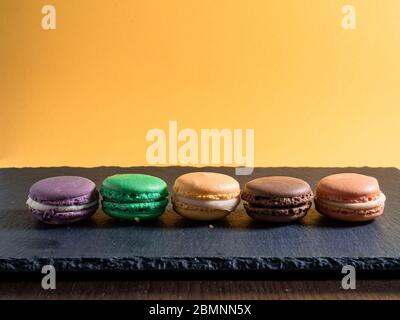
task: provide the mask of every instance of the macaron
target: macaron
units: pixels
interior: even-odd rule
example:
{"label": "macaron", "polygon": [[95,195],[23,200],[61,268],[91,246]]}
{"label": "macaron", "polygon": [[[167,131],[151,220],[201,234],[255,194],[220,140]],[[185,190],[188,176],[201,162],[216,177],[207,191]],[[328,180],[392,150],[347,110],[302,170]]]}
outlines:
{"label": "macaron", "polygon": [[163,214],[168,204],[168,191],[166,182],[158,177],[142,174],[118,174],[106,178],[103,182],[100,191],[102,198],[102,209],[108,215],[114,218],[122,220],[136,220],[136,221],[153,219],[158,217]]}
{"label": "macaron", "polygon": [[77,176],[57,176],[44,179],[37,182],[30,187],[27,204],[33,216],[44,223],[53,224],[69,224],[86,219],[94,214],[98,208],[98,200],[99,196],[95,183],[88,179]]}
{"label": "macaron", "polygon": [[208,172],[192,172],[180,176],[176,180],[173,186],[173,194],[172,201],[174,210],[183,217],[195,220],[214,220],[223,218],[235,210],[240,202],[240,187],[238,182],[230,176],[218,173]]}
{"label": "macaron", "polygon": [[317,211],[322,214],[331,218],[339,220],[358,222],[372,220],[383,214],[386,197],[381,191],[377,179],[369,176],[353,173],[341,173],[328,176],[320,180],[317,186],[315,203]]}
{"label": "macaron", "polygon": [[303,180],[297,178],[284,176],[271,176],[254,179],[248,182],[245,186],[241,196],[246,211],[249,216],[256,220],[264,222],[270,222],[285,223],[297,220],[305,216],[312,204],[313,197],[313,193],[309,184]]}

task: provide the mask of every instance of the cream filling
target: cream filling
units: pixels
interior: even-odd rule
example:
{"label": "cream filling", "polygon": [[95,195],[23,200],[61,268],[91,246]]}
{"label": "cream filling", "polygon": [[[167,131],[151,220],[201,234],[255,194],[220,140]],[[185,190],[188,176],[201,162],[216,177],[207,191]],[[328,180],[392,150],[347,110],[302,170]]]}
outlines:
{"label": "cream filling", "polygon": [[186,204],[195,206],[203,208],[219,210],[223,210],[231,212],[235,210],[238,205],[240,201],[240,198],[238,197],[226,200],[204,200],[188,198],[180,196],[175,194],[175,198],[180,201]]}
{"label": "cream filling", "polygon": [[339,208],[347,209],[366,210],[381,206],[383,206],[385,202],[386,198],[386,197],[382,192],[377,199],[368,202],[358,203],[342,203],[326,200],[324,200],[319,198],[316,200],[323,204],[336,207]]}
{"label": "cream filling", "polygon": [[64,212],[77,211],[89,208],[94,206],[99,202],[95,201],[86,204],[80,205],[59,206],[43,204],[35,201],[28,197],[27,204],[27,205],[33,209],[42,211],[51,210],[53,209],[59,212]]}

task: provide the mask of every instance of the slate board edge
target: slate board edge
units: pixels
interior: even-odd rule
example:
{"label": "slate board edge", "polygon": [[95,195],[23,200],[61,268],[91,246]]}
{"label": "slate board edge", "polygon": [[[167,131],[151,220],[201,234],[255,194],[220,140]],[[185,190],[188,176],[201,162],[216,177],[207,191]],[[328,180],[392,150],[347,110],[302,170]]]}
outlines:
{"label": "slate board edge", "polygon": [[354,258],[340,257],[306,257],[302,258],[284,257],[272,257],[258,258],[254,257],[232,258],[205,257],[197,258],[186,258],[182,257],[170,258],[133,257],[125,258],[37,258],[0,258],[0,272],[40,272],[44,265],[53,265],[58,272],[73,272],[100,271],[112,272],[119,271],[123,272],[130,271],[245,271],[327,271],[341,270],[344,265],[350,265],[354,266],[356,270],[365,271],[400,271],[400,257],[396,258],[386,257],[358,257]]}
{"label": "slate board edge", "polygon": [[[400,271],[400,257],[393,251],[390,255],[375,255],[347,258],[333,255],[328,257],[293,256],[289,257],[263,257],[233,257],[229,256],[223,257],[209,257],[205,256],[193,257],[170,256],[166,257],[146,256],[121,256],[115,257],[111,256],[99,257],[95,255],[88,257],[73,256],[69,258],[61,256],[56,257],[28,255],[25,258],[5,255],[0,256],[0,272],[40,272],[42,266],[48,264],[54,265],[56,270],[69,272],[90,271],[115,271],[119,272],[126,271],[178,271],[229,270],[235,271],[256,270],[267,270],[296,271],[300,270],[313,271],[331,271],[340,270],[343,265],[354,265],[357,270],[376,271]],[[338,169],[340,168],[273,167],[264,169]],[[394,167],[379,168],[367,167],[354,167],[348,169],[379,169],[400,171]],[[0,174],[10,171],[20,171],[28,168],[12,168],[4,170],[0,168]],[[53,169],[79,169],[90,170],[91,168],[58,167]],[[125,169],[131,167],[99,167],[114,169]],[[218,167],[204,167],[199,170],[209,169],[225,169]],[[164,167],[163,170],[170,168],[183,169],[190,167]],[[132,167],[138,169],[142,168],[147,170],[155,167]],[[40,170],[45,168],[34,168]]]}

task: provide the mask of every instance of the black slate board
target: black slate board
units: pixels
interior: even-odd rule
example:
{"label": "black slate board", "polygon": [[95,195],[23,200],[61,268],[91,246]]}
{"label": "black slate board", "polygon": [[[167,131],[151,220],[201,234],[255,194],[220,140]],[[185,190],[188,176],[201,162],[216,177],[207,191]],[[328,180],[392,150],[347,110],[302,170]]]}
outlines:
{"label": "black slate board", "polygon": [[241,185],[255,177],[271,175],[288,175],[306,179],[314,189],[317,181],[325,175],[341,172],[355,172],[375,176],[380,182],[381,188],[388,197],[384,215],[375,222],[355,225],[332,221],[323,217],[313,210],[300,222],[292,225],[270,225],[256,223],[244,213],[242,205],[237,211],[221,221],[212,222],[213,228],[208,223],[185,220],[171,211],[170,205],[166,213],[157,221],[142,223],[122,223],[111,219],[99,210],[93,218],[82,223],[66,227],[49,226],[32,219],[26,207],[25,202],[30,185],[42,178],[58,175],[80,175],[90,178],[99,185],[106,176],[125,172],[153,174],[167,180],[170,189],[175,178],[185,172],[205,170],[224,173],[234,176],[234,168],[229,168],[147,167],[121,168],[117,167],[75,168],[60,167],[56,168],[46,168],[0,169],[0,272],[38,272],[44,264],[53,264],[60,271],[203,270],[282,270],[286,271],[307,270],[315,271],[340,269],[345,264],[352,264],[359,270],[400,270],[400,170],[393,168],[256,168],[252,176],[236,176]]}

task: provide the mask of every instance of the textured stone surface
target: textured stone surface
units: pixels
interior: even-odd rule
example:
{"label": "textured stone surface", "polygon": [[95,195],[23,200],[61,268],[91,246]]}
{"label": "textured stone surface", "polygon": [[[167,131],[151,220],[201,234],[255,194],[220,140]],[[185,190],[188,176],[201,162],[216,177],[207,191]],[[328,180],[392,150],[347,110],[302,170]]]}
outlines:
{"label": "textured stone surface", "polygon": [[[375,222],[360,224],[349,224],[328,220],[311,209],[308,215],[298,223],[290,225],[268,225],[255,222],[245,214],[241,205],[235,213],[220,221],[212,222],[212,229],[208,223],[185,220],[171,211],[170,206],[160,219],[143,223],[121,223],[106,216],[100,210],[92,218],[77,225],[65,226],[50,226],[42,224],[31,217],[25,203],[29,188],[36,180],[55,175],[82,175],[100,184],[106,176],[117,173],[146,173],[159,176],[167,181],[170,189],[175,178],[183,173],[192,171],[192,168],[114,168],[110,167],[90,168],[61,168],[16,169],[0,169],[0,272],[38,272],[44,264],[53,264],[59,271],[197,270],[337,270],[348,263],[360,270],[400,270],[400,171],[393,168],[348,168],[344,169],[302,168],[257,168],[252,176],[235,176],[241,185],[255,177],[270,175],[289,175],[301,178],[309,182],[314,190],[318,179],[326,175],[339,172],[355,172],[375,176],[388,199],[384,215]],[[234,175],[233,168],[206,168],[206,170]]]}

